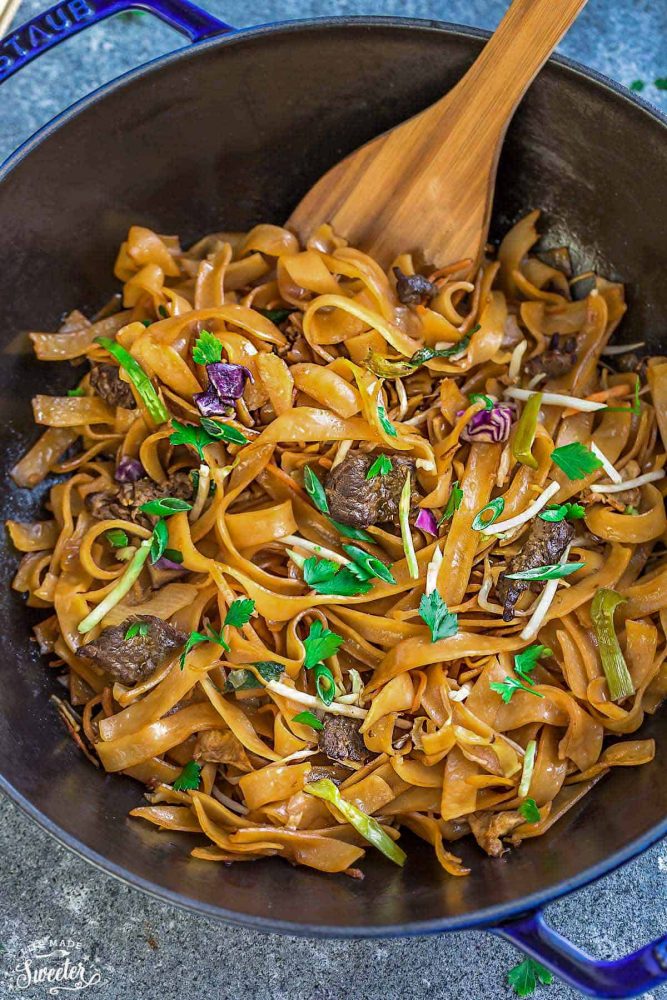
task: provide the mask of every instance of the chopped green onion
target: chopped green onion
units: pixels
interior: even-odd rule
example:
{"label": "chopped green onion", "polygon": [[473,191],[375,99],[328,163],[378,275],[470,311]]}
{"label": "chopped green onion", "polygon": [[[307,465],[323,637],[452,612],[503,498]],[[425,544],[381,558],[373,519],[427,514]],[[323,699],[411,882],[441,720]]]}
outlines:
{"label": "chopped green onion", "polygon": [[535,740],[530,740],[526,746],[523,764],[523,769],[518,790],[518,794],[521,799],[527,797],[534,769],[536,756],[537,744]]}
{"label": "chopped green onion", "polygon": [[128,564],[123,574],[115,585],[102,601],[78,624],[78,631],[83,634],[90,631],[103,619],[110,610],[118,604],[129,591],[134,583],[139,577],[150,552],[153,541],[153,534],[147,539],[143,540]]}
{"label": "chopped green onion", "polygon": [[591,616],[596,636],[603,668],[612,701],[620,701],[634,694],[634,686],[614,628],[614,612],[616,607],[627,599],[611,589],[599,588],[596,593],[591,606]]}
{"label": "chopped green onion", "polygon": [[104,532],[105,537],[112,547],[117,548],[122,548],[128,546],[129,541],[128,536],[124,530],[116,528],[114,529],[109,529]]}
{"label": "chopped green onion", "polygon": [[142,512],[153,516],[162,517],[167,517],[177,513],[191,510],[192,505],[179,498],[167,497],[152,500],[143,504],[138,508]]}
{"label": "chopped green onion", "polygon": [[311,727],[315,730],[320,731],[324,729],[324,725],[312,711],[305,710],[293,717],[292,721],[304,725]]}
{"label": "chopped green onion", "polygon": [[315,782],[307,783],[304,787],[305,792],[331,803],[360,834],[388,858],[399,866],[403,866],[407,858],[405,853],[382,828],[380,824],[373,818],[344,798],[337,787],[330,779],[324,778]]}
{"label": "chopped green onion", "polygon": [[538,469],[538,464],[532,453],[532,449],[536,434],[539,414],[542,401],[542,393],[538,392],[526,402],[517,425],[512,445],[512,454],[518,462],[533,469]]}
{"label": "chopped green onion", "polygon": [[504,575],[505,579],[511,579],[533,581],[543,581],[560,579],[573,573],[584,567],[585,562],[576,562],[574,563],[567,563],[549,564],[518,572]]}
{"label": "chopped green onion", "polygon": [[330,706],[335,696],[335,683],[333,674],[329,668],[323,663],[318,663],[312,668],[317,694],[325,706]]}
{"label": "chopped green onion", "polygon": [[99,337],[94,340],[112,355],[126,372],[137,391],[151,419],[157,424],[163,423],[169,420],[169,414],[149,377],[141,366],[131,354],[120,343],[105,337]]}
{"label": "chopped green onion", "polygon": [[[502,513],[505,506],[505,501],[502,496],[491,501],[478,512],[472,523],[473,530],[480,531],[486,529],[496,522]],[[486,516],[491,513],[491,517]]]}
{"label": "chopped green onion", "polygon": [[397,437],[398,433],[396,429],[389,419],[385,408],[383,404],[379,403],[377,406],[377,410],[379,421],[385,433],[391,437]]}
{"label": "chopped green onion", "polygon": [[346,553],[353,562],[367,573],[369,577],[376,577],[390,584],[395,584],[396,580],[391,573],[389,568],[377,558],[367,553],[362,549],[357,546],[343,544],[343,548]]}
{"label": "chopped green onion", "polygon": [[419,570],[410,527],[409,519],[411,499],[411,478],[410,471],[407,471],[406,478],[402,490],[399,503],[399,519],[404,551],[409,572],[412,579],[419,579]]}
{"label": "chopped green onion", "polygon": [[249,440],[243,433],[234,426],[217,421],[211,418],[202,417],[200,421],[201,428],[212,438],[239,445],[247,444]]}
{"label": "chopped green onion", "polygon": [[346,525],[329,517],[328,519],[334,528],[342,535],[358,541],[364,541],[370,543],[374,543],[373,537],[367,532],[365,530]]}
{"label": "chopped green onion", "polygon": [[154,564],[161,558],[164,553],[169,537],[168,527],[164,519],[159,519],[156,523],[153,530],[153,538],[150,553],[151,563]]}
{"label": "chopped green onion", "polygon": [[69,389],[67,392],[68,397],[85,397],[85,391],[82,387],[78,387],[73,389]]}
{"label": "chopped green onion", "polygon": [[483,402],[485,410],[492,410],[494,406],[494,401],[487,395],[478,393],[469,394],[469,402],[472,404]]}
{"label": "chopped green onion", "polygon": [[317,476],[307,464],[304,468],[304,486],[308,495],[317,509],[324,513],[329,513],[329,506],[324,487]]}

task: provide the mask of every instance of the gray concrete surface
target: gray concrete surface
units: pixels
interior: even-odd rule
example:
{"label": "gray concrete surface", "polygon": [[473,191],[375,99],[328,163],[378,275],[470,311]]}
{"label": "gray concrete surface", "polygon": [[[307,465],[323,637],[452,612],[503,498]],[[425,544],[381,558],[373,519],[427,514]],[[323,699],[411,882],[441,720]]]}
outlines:
{"label": "gray concrete surface", "polygon": [[[265,935],[212,923],[158,902],[106,876],[65,850],[3,799],[0,808],[0,997],[47,998],[50,984],[26,985],[14,968],[29,954],[62,948],[82,963],[87,995],[105,1000],[201,1000],[344,1000],[505,1000],[513,995],[504,982],[507,971],[520,958],[511,947],[483,933],[380,941],[326,942]],[[97,86],[144,61],[183,44],[178,35],[149,17],[118,17],[87,32],[39,60],[0,88],[0,161],[44,122]],[[552,924],[598,957],[619,957],[667,928],[667,841],[624,868],[548,909]],[[646,83],[642,96],[667,111],[667,93],[654,86],[654,79],[667,76],[667,0],[591,0],[560,50],[627,85],[639,78]],[[436,18],[493,28],[507,5],[503,0],[335,0],[331,4],[318,0],[259,0],[251,8],[242,0],[201,0],[202,4],[238,26],[280,19],[341,14],[375,13]],[[559,983],[538,989],[537,997],[572,1000],[576,993]],[[24,0],[17,23],[43,9],[44,0]],[[645,996],[644,1000],[666,1000],[667,988]]]}

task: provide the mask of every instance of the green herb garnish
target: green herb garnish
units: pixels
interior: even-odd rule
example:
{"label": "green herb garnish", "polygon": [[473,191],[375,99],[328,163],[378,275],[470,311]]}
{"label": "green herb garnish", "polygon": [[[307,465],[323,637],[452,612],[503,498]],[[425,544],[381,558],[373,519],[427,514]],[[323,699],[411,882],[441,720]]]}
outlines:
{"label": "green herb garnish", "polygon": [[213,334],[206,330],[202,330],[192,349],[192,357],[194,362],[201,365],[206,365],[220,362],[222,357],[222,344]]}
{"label": "green herb garnish", "polygon": [[500,694],[504,703],[509,703],[515,692],[521,690],[543,699],[543,695],[536,691],[531,687],[524,684],[515,678],[506,675],[505,682],[494,682],[490,683],[490,689]]}
{"label": "green herb garnish", "polygon": [[419,606],[419,615],[430,630],[432,643],[452,636],[458,633],[458,622],[457,615],[449,611],[447,605],[442,599],[438,591],[434,590],[430,595],[422,595]]}
{"label": "green herb garnish", "polygon": [[139,577],[149,554],[153,538],[153,534],[147,539],[143,540],[132,556],[124,572],[106,596],[77,626],[77,630],[81,633],[87,633],[99,623],[112,608],[116,606],[130,590],[134,583]]}
{"label": "green herb garnish", "polygon": [[640,385],[640,381],[638,377],[635,382],[635,387],[633,393],[633,403],[628,406],[606,406],[605,410],[609,412],[625,412],[637,415],[641,412],[641,402],[639,397]]}
{"label": "green herb garnish", "polygon": [[366,593],[371,589],[371,584],[365,580],[361,580],[347,567],[326,559],[319,559],[314,556],[304,561],[303,572],[304,582],[317,593],[339,596],[355,596]]}
{"label": "green herb garnish", "polygon": [[315,730],[320,731],[324,730],[324,725],[312,711],[305,710],[293,717],[292,721],[304,725],[308,726]]}
{"label": "green herb garnish", "polygon": [[540,812],[534,799],[530,798],[527,798],[519,805],[518,810],[519,812],[526,822],[533,824],[538,823],[541,818]]}
{"label": "green herb garnish", "polygon": [[519,997],[525,997],[533,993],[539,983],[546,986],[553,982],[553,975],[548,969],[532,958],[527,958],[508,972],[507,979],[508,983]]}
{"label": "green herb garnish", "polygon": [[[229,671],[223,691],[225,693],[242,690],[248,690],[257,688],[262,686],[253,672],[247,669],[239,669]],[[284,667],[274,661],[260,661],[252,665],[266,682],[277,681],[284,671]]]}
{"label": "green herb garnish", "polygon": [[185,765],[180,774],[174,781],[172,785],[173,789],[179,791],[195,790],[199,788],[201,777],[202,766],[193,760],[191,760]]}
{"label": "green herb garnish", "polygon": [[632,516],[636,516],[640,513],[637,508],[631,505],[627,505],[623,512],[626,515]]}
{"label": "green herb garnish", "polygon": [[166,548],[163,554],[165,558],[175,563],[183,564],[184,559],[182,552],[176,549]]}
{"label": "green herb garnish", "polygon": [[313,668],[313,673],[317,695],[326,707],[330,706],[334,699],[335,693],[335,683],[333,674],[329,668],[323,663],[318,663]]}
{"label": "green herb garnish", "polygon": [[303,665],[306,670],[313,667],[319,662],[327,659],[335,654],[343,643],[343,637],[325,628],[318,618],[310,625],[309,634],[303,641],[305,656]]}
{"label": "green herb garnish", "polygon": [[534,684],[529,676],[535,668],[540,658],[545,657],[549,657],[553,655],[552,650],[543,645],[532,645],[514,656],[514,670],[516,674],[529,684]]}
{"label": "green herb garnish", "polygon": [[472,404],[483,402],[485,411],[492,410],[495,405],[493,399],[487,395],[478,393],[469,394],[469,402]]}
{"label": "green herb garnish", "polygon": [[68,397],[85,397],[85,391],[82,387],[78,387],[73,389],[69,389],[67,392]]}
{"label": "green herb garnish", "polygon": [[303,469],[304,477],[304,486],[307,493],[316,508],[323,513],[328,514],[329,510],[329,506],[324,487],[317,476],[307,464]]}
{"label": "green herb garnish", "polygon": [[473,530],[480,531],[489,527],[499,518],[503,511],[505,506],[505,501],[502,496],[491,501],[482,508],[477,514],[473,521],[471,526]]}
{"label": "green herb garnish", "polygon": [[397,437],[398,433],[396,429],[389,419],[385,408],[382,403],[377,403],[377,410],[379,421],[386,434],[392,437]]}
{"label": "green herb garnish", "polygon": [[629,89],[634,92],[640,92],[644,90],[645,86],[645,82],[641,79],[636,79],[629,84]]}
{"label": "green herb garnish", "polygon": [[153,516],[162,517],[168,517],[176,513],[188,511],[192,508],[191,504],[179,498],[169,497],[151,500],[143,504],[138,508],[142,512]]}
{"label": "green herb garnish", "polygon": [[155,564],[163,556],[169,537],[168,528],[165,520],[161,518],[156,523],[153,529],[153,533],[150,554],[151,563]]}
{"label": "green herb garnish", "polygon": [[163,423],[169,420],[169,414],[151,380],[139,363],[123,346],[115,341],[105,337],[99,337],[94,340],[112,355],[126,372],[134,386],[152,420],[157,424]]}
{"label": "green herb garnish", "polygon": [[248,443],[249,439],[239,430],[234,426],[217,421],[211,418],[202,417],[200,421],[200,426],[209,436],[213,440],[222,440],[228,443],[243,445]]}
{"label": "green herb garnish", "polygon": [[544,581],[561,579],[581,569],[585,565],[584,561],[574,563],[562,563],[545,565],[510,574],[506,573],[504,575],[506,579],[510,579],[534,581]]}
{"label": "green herb garnish", "polygon": [[459,485],[458,480],[453,483],[448,500],[439,524],[451,519],[456,511],[460,508],[463,498],[463,491]]}
{"label": "green herb garnish", "polygon": [[188,425],[182,424],[175,419],[172,419],[173,432],[169,435],[169,442],[173,445],[188,445],[194,448],[199,456],[201,462],[205,463],[204,447],[212,443],[214,439],[202,426]]}
{"label": "green herb garnish", "polygon": [[585,517],[585,509],[581,504],[567,502],[563,504],[553,504],[549,505],[538,515],[540,519],[549,522],[559,522],[565,520],[573,520],[580,519]]}
{"label": "green herb garnish", "polygon": [[396,864],[403,866],[407,857],[405,853],[382,828],[378,821],[373,818],[344,798],[335,784],[327,778],[305,784],[303,791],[331,803],[346,820],[370,843]]}
{"label": "green herb garnish", "polygon": [[328,519],[334,528],[342,535],[358,541],[364,541],[372,544],[374,541],[373,537],[367,532],[365,530],[346,525],[329,517]]}
{"label": "green herb garnish", "polygon": [[389,568],[379,559],[367,553],[362,549],[356,546],[344,544],[342,547],[350,559],[365,572],[368,578],[378,578],[390,584],[395,584],[396,580],[391,573]]}
{"label": "green herb garnish", "polygon": [[223,624],[223,628],[228,626],[233,627],[243,627],[250,619],[255,609],[255,603],[254,599],[244,598],[234,600],[227,610]]}
{"label": "green herb garnish", "polygon": [[106,539],[114,548],[122,548],[128,546],[129,542],[128,536],[124,530],[117,528],[105,530],[104,534]]}
{"label": "green herb garnish", "polygon": [[557,448],[552,451],[551,459],[565,474],[571,480],[576,480],[584,478],[594,472],[603,467],[603,463],[594,455],[592,451],[579,442],[574,442]]}
{"label": "green herb garnish", "polygon": [[388,455],[380,454],[371,465],[366,475],[366,480],[371,480],[379,475],[380,476],[386,475],[391,471],[393,467],[391,459]]}
{"label": "green herb garnish", "polygon": [[660,90],[667,90],[667,76],[662,78],[656,78],[654,82],[655,87]]}
{"label": "green herb garnish", "polygon": [[276,325],[278,325],[286,320],[291,314],[297,310],[286,308],[267,309],[255,307],[258,312]]}
{"label": "green herb garnish", "polygon": [[591,618],[596,636],[603,669],[612,701],[620,701],[634,694],[635,688],[619,643],[614,626],[614,614],[616,607],[627,599],[613,590],[601,587],[596,592],[591,605]]}
{"label": "green herb garnish", "polygon": [[124,635],[124,641],[130,640],[136,636],[145,637],[149,634],[149,623],[141,621],[137,621],[130,624]]}

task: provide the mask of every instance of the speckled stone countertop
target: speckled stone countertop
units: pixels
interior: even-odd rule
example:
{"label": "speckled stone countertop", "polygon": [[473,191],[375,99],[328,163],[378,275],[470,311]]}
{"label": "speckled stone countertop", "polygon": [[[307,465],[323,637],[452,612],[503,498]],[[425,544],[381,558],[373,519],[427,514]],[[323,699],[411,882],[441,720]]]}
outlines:
{"label": "speckled stone countertop", "polygon": [[[223,1000],[458,1000],[508,1000],[513,994],[505,983],[506,972],[521,958],[510,946],[486,934],[474,932],[419,938],[364,941],[324,941],[281,937],[222,926],[161,903],[105,875],[60,846],[5,800],[0,800],[0,995],[39,1000],[48,996],[48,984],[25,986],[13,970],[22,952],[51,940],[70,942],[71,957],[84,960],[88,976],[95,979],[85,994],[104,1000],[198,1000],[211,996]],[[0,87],[0,161],[51,117],[96,87],[148,59],[181,45],[182,38],[149,16],[112,18],[48,54]],[[619,871],[548,908],[552,925],[598,957],[619,957],[667,928],[667,842],[662,842]],[[667,92],[656,87],[654,80],[667,76],[667,0],[591,0],[560,50],[627,85],[641,79],[644,98],[667,111]],[[200,0],[201,4],[235,25],[335,14],[384,14],[435,18],[493,29],[506,7],[505,0],[337,0],[332,5],[319,0],[258,0],[252,7],[241,0]],[[557,982],[538,989],[537,998],[572,1000],[576,993]],[[17,24],[45,7],[43,0],[23,0]],[[667,998],[666,988],[643,999]]]}

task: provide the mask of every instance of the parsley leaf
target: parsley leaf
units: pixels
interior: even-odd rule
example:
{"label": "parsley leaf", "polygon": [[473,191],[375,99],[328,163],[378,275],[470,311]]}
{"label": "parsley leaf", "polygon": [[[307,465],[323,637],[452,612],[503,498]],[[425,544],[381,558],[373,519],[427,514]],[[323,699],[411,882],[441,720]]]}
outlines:
{"label": "parsley leaf", "polygon": [[305,561],[303,568],[303,574],[305,583],[318,593],[339,596],[355,596],[366,593],[371,589],[371,584],[358,578],[349,567],[340,565],[329,560],[312,557]]}
{"label": "parsley leaf", "polygon": [[[243,668],[229,672],[223,691],[225,693],[241,690],[255,689],[261,686],[254,673],[250,670]],[[260,661],[253,665],[262,678],[267,681],[277,681],[284,671],[284,667],[280,664],[273,661]]]}
{"label": "parsley leaf", "polygon": [[227,626],[242,627],[250,620],[255,608],[255,600],[246,598],[234,600],[228,609],[223,624],[223,628]]}
{"label": "parsley leaf", "polygon": [[431,631],[431,638],[433,642],[455,635],[458,631],[458,624],[457,615],[449,611],[446,604],[442,599],[438,591],[434,590],[430,595],[423,594],[419,605],[419,615]]}
{"label": "parsley leaf", "polygon": [[508,983],[519,997],[529,996],[535,989],[538,984],[548,985],[553,982],[553,975],[548,969],[532,958],[527,958],[508,972],[507,979]]}
{"label": "parsley leaf", "polygon": [[138,509],[144,513],[159,517],[167,517],[179,512],[190,511],[193,505],[179,498],[166,497],[152,500],[141,505]]}
{"label": "parsley leaf", "polygon": [[317,509],[324,513],[329,513],[329,506],[324,487],[317,476],[307,464],[304,468],[304,486],[308,495]]}
{"label": "parsley leaf", "polygon": [[549,522],[559,522],[565,520],[573,520],[580,519],[585,517],[585,509],[581,504],[567,502],[563,504],[552,504],[547,506],[538,516],[543,520]]}
{"label": "parsley leaf", "polygon": [[184,669],[186,656],[195,646],[203,642],[214,642],[221,646],[227,653],[231,649],[222,636],[209,626],[207,633],[203,633],[195,631],[191,632],[187,640],[184,648],[180,656],[179,661],[181,670]]}
{"label": "parsley leaf", "polygon": [[440,519],[439,524],[451,519],[456,511],[460,508],[463,498],[463,491],[459,485],[458,479],[452,485],[448,501],[442,516]]}
{"label": "parsley leaf", "polygon": [[380,454],[371,465],[366,475],[366,480],[371,480],[377,476],[382,476],[386,475],[391,471],[393,467],[391,459],[387,454]]}
{"label": "parsley leaf", "polygon": [[131,623],[125,633],[124,638],[125,641],[129,640],[137,636],[146,637],[149,632],[149,622],[137,621],[132,623]]}
{"label": "parsley leaf", "polygon": [[206,330],[202,330],[192,349],[192,357],[194,362],[201,365],[206,365],[222,361],[222,343],[212,334]]}
{"label": "parsley leaf", "polygon": [[154,564],[163,556],[169,537],[168,528],[165,520],[161,518],[154,525],[150,551],[150,560]]}
{"label": "parsley leaf", "polygon": [[397,437],[398,433],[396,429],[389,419],[385,408],[383,404],[379,403],[377,406],[377,410],[379,421],[386,434],[392,437]]}
{"label": "parsley leaf", "polygon": [[68,397],[81,397],[85,396],[85,391],[82,387],[78,387],[73,389],[69,389],[67,392]]}
{"label": "parsley leaf", "polygon": [[201,426],[185,425],[173,418],[171,422],[174,429],[169,438],[169,442],[174,445],[188,445],[194,448],[197,452],[202,463],[205,461],[203,448],[213,442],[214,437],[210,434]]}
{"label": "parsley leaf", "polygon": [[325,628],[318,618],[310,626],[309,633],[303,642],[305,653],[304,668],[309,669],[313,667],[319,662],[325,660],[334,655],[343,643],[343,637]]}
{"label": "parsley leaf", "polygon": [[521,690],[543,699],[543,695],[535,691],[531,687],[524,685],[521,681],[506,675],[505,682],[493,682],[489,684],[490,689],[500,694],[504,703],[509,703],[516,691]]}
{"label": "parsley leaf", "polygon": [[603,463],[585,446],[579,442],[572,443],[554,449],[551,455],[552,460],[565,474],[571,480],[581,479],[603,467]]}
{"label": "parsley leaf", "polygon": [[304,725],[311,727],[315,730],[320,731],[324,729],[323,723],[319,720],[315,714],[310,711],[305,710],[293,717],[292,721]]}
{"label": "parsley leaf", "polygon": [[517,675],[529,684],[534,684],[529,676],[535,668],[540,658],[544,656],[547,657],[553,655],[552,650],[543,645],[532,645],[514,656],[514,670]]}
{"label": "parsley leaf", "polygon": [[129,543],[128,537],[125,531],[121,529],[115,528],[104,532],[105,537],[112,547],[117,548],[121,548],[126,547]]}
{"label": "parsley leaf", "polygon": [[278,325],[286,320],[296,310],[288,308],[265,309],[255,307],[258,312],[275,324]]}
{"label": "parsley leaf", "polygon": [[222,440],[226,442],[241,445],[247,444],[249,440],[242,432],[235,427],[222,423],[210,418],[202,417],[200,423],[202,430],[207,433],[212,440]]}
{"label": "parsley leaf", "polygon": [[190,760],[184,767],[181,772],[172,784],[173,789],[179,791],[195,790],[199,788],[201,777],[202,766],[193,760]]}
{"label": "parsley leaf", "polygon": [[527,823],[538,823],[541,818],[540,812],[534,799],[530,798],[526,798],[518,807],[518,811]]}

